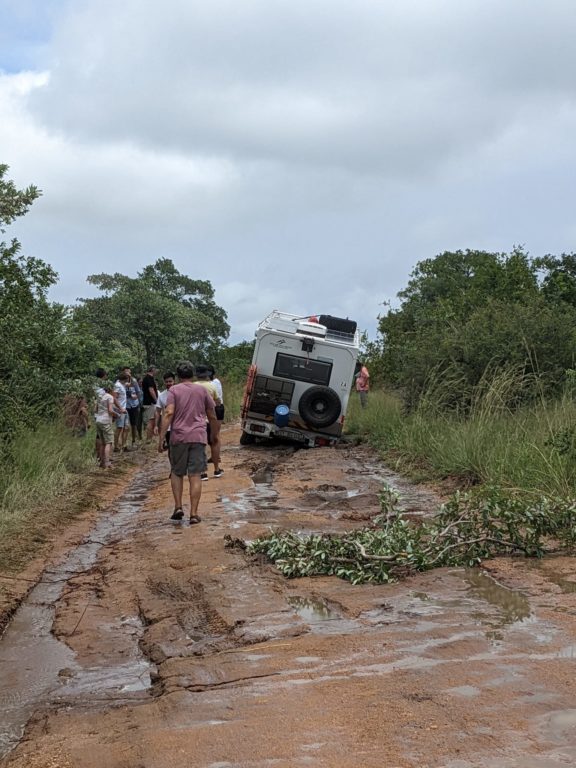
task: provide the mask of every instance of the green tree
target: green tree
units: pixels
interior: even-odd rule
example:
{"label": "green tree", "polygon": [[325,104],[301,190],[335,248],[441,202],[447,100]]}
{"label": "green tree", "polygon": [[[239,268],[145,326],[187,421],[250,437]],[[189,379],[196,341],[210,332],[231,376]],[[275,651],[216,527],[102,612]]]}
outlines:
{"label": "green tree", "polygon": [[248,369],[252,360],[254,349],[254,342],[243,341],[235,345],[229,346],[223,346],[210,358],[210,362],[214,365],[219,375],[224,376],[230,381],[237,382],[241,382],[245,381]]}
{"label": "green tree", "polygon": [[535,260],[535,264],[542,272],[542,294],[552,303],[564,302],[576,307],[576,253],[563,253],[559,257],[550,255]]}
{"label": "green tree", "polygon": [[400,307],[388,311],[379,321],[380,340],[370,349],[374,359],[373,366],[389,384],[402,388],[408,405],[414,404],[428,385],[432,371],[437,376],[449,371],[454,388],[447,402],[466,404],[467,393],[482,379],[487,368],[524,365],[527,371],[541,373],[552,388],[558,385],[564,368],[570,365],[573,338],[570,309],[562,309],[540,285],[542,265],[533,260],[519,247],[509,254],[468,251],[446,252],[418,264],[412,273],[407,287],[399,293]]}
{"label": "green tree", "polygon": [[[14,237],[8,242],[1,240],[0,245],[0,336],[3,342],[0,348],[0,397],[2,404],[0,415],[0,428],[4,438],[10,437],[20,421],[28,422],[30,413],[37,404],[37,397],[21,397],[22,388],[16,388],[16,384],[25,373],[23,388],[30,389],[30,380],[50,355],[50,338],[53,330],[55,317],[46,298],[46,292],[56,279],[56,275],[50,267],[39,260],[22,256],[20,242]],[[20,191],[6,176],[9,166],[2,164],[0,168],[0,232],[4,235],[8,226],[25,213],[41,193],[34,185]]]}
{"label": "green tree", "polygon": [[124,349],[128,362],[139,360],[147,364],[172,365],[177,358],[209,359],[227,337],[229,332],[225,311],[214,302],[214,289],[209,281],[194,280],[179,272],[170,259],[159,259],[152,265],[147,266],[133,278],[118,273],[92,275],[87,279],[105,295],[83,300],[74,312],[76,321],[90,327],[93,334],[98,338],[109,355]]}

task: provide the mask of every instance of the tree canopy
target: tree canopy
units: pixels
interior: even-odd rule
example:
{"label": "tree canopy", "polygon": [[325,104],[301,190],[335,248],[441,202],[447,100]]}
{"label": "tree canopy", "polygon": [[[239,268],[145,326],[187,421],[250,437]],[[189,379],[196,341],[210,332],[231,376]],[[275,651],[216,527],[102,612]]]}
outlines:
{"label": "tree canopy", "polygon": [[170,259],[162,258],[141,270],[135,278],[119,274],[96,274],[88,277],[88,282],[96,286],[104,295],[95,298],[83,299],[75,312],[76,321],[87,325],[105,349],[111,351],[123,347],[130,360],[140,360],[148,364],[171,364],[179,358],[207,359],[227,338],[229,331],[225,311],[215,303],[213,287],[209,281],[195,280],[179,272]]}
{"label": "tree canopy", "polygon": [[400,307],[390,310],[379,319],[379,340],[371,349],[374,367],[385,382],[402,389],[408,404],[414,404],[428,385],[431,374],[449,377],[455,384],[450,400],[454,404],[466,405],[468,394],[480,381],[489,367],[495,370],[507,366],[521,366],[551,393],[562,385],[565,370],[573,366],[576,337],[576,257],[572,254],[533,260],[522,248],[514,248],[510,254],[468,250],[444,253],[417,264],[405,289],[399,293]]}

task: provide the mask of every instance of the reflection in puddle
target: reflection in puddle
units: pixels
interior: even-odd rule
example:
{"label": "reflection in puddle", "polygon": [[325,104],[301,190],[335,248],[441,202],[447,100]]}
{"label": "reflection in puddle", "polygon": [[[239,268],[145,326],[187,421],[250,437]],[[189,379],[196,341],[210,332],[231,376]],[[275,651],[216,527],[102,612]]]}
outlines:
{"label": "reflection in puddle", "polygon": [[233,519],[230,524],[230,527],[237,528],[247,523],[246,517],[257,517],[265,512],[267,514],[271,513],[278,508],[276,503],[279,494],[266,482],[262,482],[254,485],[254,487],[239,492],[230,496],[224,495],[219,498],[225,512]]}
{"label": "reflection in puddle", "polygon": [[322,600],[296,596],[287,598],[288,602],[298,615],[308,623],[338,619],[341,617]]}
{"label": "reflection in puddle", "polygon": [[559,574],[546,570],[546,576],[548,580],[560,587],[563,593],[568,594],[572,593],[576,593],[576,582],[568,579],[564,578]]}
{"label": "reflection in puddle", "polygon": [[502,628],[530,617],[531,613],[528,599],[520,593],[507,588],[501,585],[485,573],[476,569],[466,569],[464,577],[469,586],[470,591],[476,596],[484,600],[498,609],[499,615],[491,625]]}
{"label": "reflection in puddle", "polygon": [[265,467],[261,468],[251,475],[252,480],[255,485],[270,485],[273,483],[274,473],[270,468]]}

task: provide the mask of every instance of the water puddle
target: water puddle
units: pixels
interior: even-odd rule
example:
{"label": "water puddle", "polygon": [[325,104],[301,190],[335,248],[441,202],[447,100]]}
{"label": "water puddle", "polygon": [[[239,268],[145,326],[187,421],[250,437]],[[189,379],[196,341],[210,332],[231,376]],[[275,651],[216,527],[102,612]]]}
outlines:
{"label": "water puddle", "polygon": [[328,634],[332,635],[347,634],[358,631],[358,622],[343,617],[340,611],[333,607],[325,599],[298,596],[288,597],[287,601],[296,614],[306,623],[315,634]]}
{"label": "water puddle", "polygon": [[254,472],[251,477],[254,484],[257,485],[270,485],[273,483],[274,475],[273,470],[267,467],[263,467]]}
{"label": "water puddle", "polygon": [[475,569],[466,569],[463,576],[473,596],[481,599],[497,609],[497,615],[490,622],[491,626],[500,629],[524,620],[532,616],[528,599],[521,593],[510,589],[500,584],[483,571]]}
{"label": "water puddle", "polygon": [[437,513],[442,503],[439,496],[427,489],[417,485],[379,463],[373,462],[365,462],[361,468],[348,470],[349,472],[360,475],[364,474],[395,490],[399,495],[398,511],[413,517],[431,517]]}
{"label": "water puddle", "polygon": [[278,509],[277,503],[278,493],[272,486],[274,474],[270,468],[265,467],[259,469],[251,475],[254,486],[231,496],[221,496],[220,501],[227,515],[232,519],[228,527],[236,529],[250,522],[261,523],[275,523],[265,519],[270,513],[274,514],[274,510]]}
{"label": "water puddle", "polygon": [[140,472],[116,504],[102,515],[84,542],[76,547],[58,564],[46,570],[42,578],[17,611],[0,640],[0,709],[2,716],[0,723],[0,758],[16,746],[22,736],[26,723],[35,710],[43,704],[83,696],[87,698],[113,698],[119,695],[125,697],[147,691],[150,686],[151,665],[142,657],[138,648],[138,641],[143,629],[136,616],[127,623],[126,629],[133,642],[133,658],[119,666],[86,669],[77,663],[74,652],[52,634],[56,603],[60,597],[69,578],[93,568],[102,547],[121,535],[127,535],[132,527],[137,527],[136,517],[146,498],[146,491],[157,478]]}
{"label": "water puddle", "polygon": [[548,569],[541,568],[546,579],[559,587],[564,594],[571,594],[576,593],[576,581],[568,578],[564,575]]}
{"label": "water puddle", "polygon": [[287,598],[287,601],[294,610],[302,619],[308,623],[315,623],[321,621],[327,621],[341,618],[340,614],[330,608],[324,600],[294,596]]}

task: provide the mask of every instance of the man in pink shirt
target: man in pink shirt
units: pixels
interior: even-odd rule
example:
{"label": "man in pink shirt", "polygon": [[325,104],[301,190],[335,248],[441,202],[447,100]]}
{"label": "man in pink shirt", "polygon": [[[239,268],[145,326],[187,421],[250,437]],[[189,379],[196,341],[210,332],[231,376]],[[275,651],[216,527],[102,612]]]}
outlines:
{"label": "man in pink shirt", "polygon": [[170,446],[171,484],[175,505],[171,520],[176,521],[182,520],[184,515],[182,504],[184,477],[188,475],[190,494],[190,524],[199,523],[198,508],[202,490],[201,476],[207,469],[205,450],[207,439],[206,420],[215,429],[217,425],[213,399],[205,388],[193,382],[194,368],[191,362],[185,361],[178,365],[177,372],[179,383],[170,388],[159,435],[158,451],[162,453],[166,431],[170,428]]}

